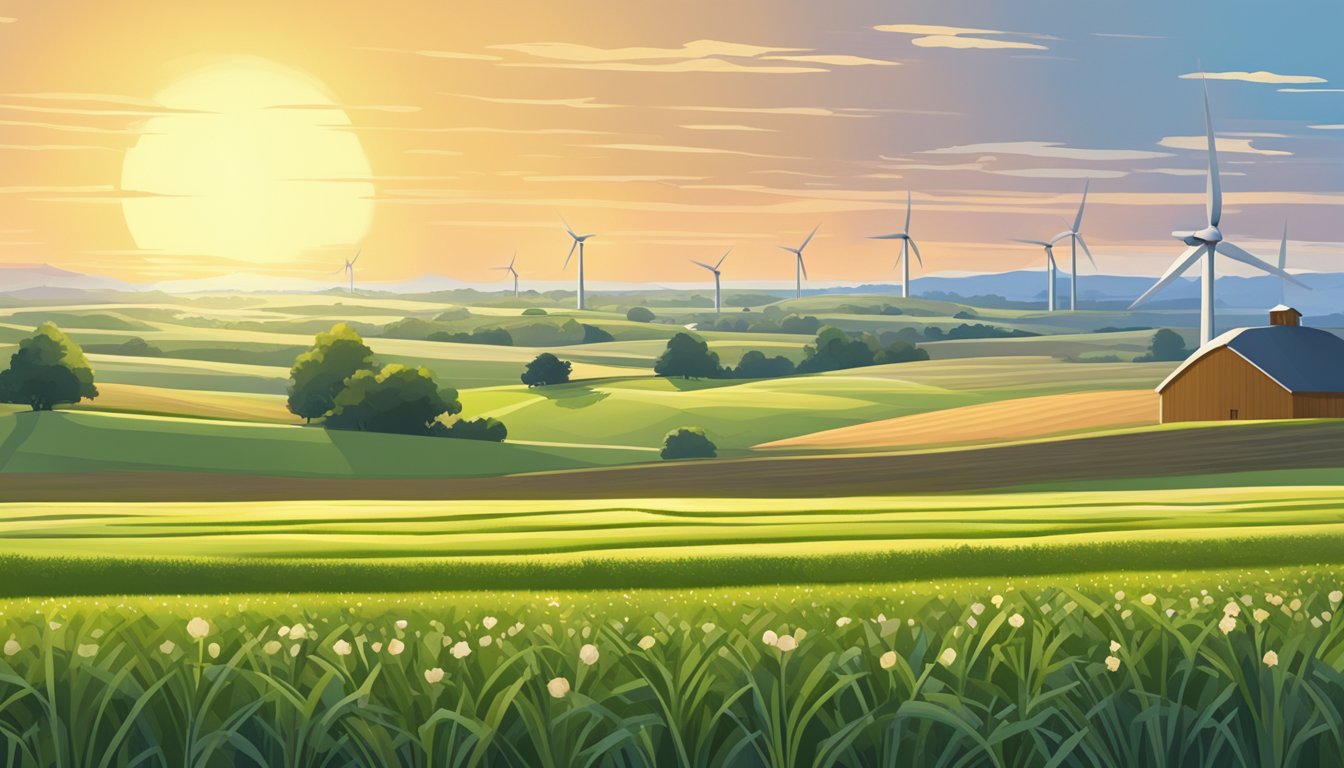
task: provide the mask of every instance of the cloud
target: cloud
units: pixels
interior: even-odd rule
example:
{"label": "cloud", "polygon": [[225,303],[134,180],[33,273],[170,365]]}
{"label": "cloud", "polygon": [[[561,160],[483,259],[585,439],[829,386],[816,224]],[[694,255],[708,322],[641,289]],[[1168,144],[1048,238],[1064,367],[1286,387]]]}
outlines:
{"label": "cloud", "polygon": [[1153,159],[1172,156],[1170,153],[1156,152],[1144,150],[1098,149],[1078,148],[1070,147],[1061,142],[1028,141],[968,144],[921,151],[920,154],[998,154],[1044,158],[1068,159],[1098,161],[1117,161]]}
{"label": "cloud", "polygon": [[1344,93],[1344,89],[1327,89],[1323,88],[1319,89],[1301,88],[1279,88],[1277,92],[1284,93]]}
{"label": "cloud", "polygon": [[398,48],[357,46],[356,50],[412,55],[426,58],[471,61],[490,61],[494,62],[501,61],[501,57],[491,55],[454,51],[403,49]]}
{"label": "cloud", "polygon": [[601,109],[616,108],[621,105],[601,103],[596,101],[595,97],[559,99],[515,98],[483,96],[459,93],[443,93],[443,95],[474,100],[489,103],[513,105],[542,106],[552,106],[585,109]]}
{"label": "cloud", "polygon": [[766,128],[736,124],[686,124],[679,127],[690,130],[707,131],[750,132],[778,132],[778,129]]}
{"label": "cloud", "polygon": [[1180,79],[1194,79],[1227,80],[1267,84],[1294,84],[1327,83],[1325,79],[1319,77],[1306,75],[1283,75],[1261,70],[1253,72],[1239,71],[1213,72],[1202,73],[1198,72],[1188,73],[1180,75]]}
{"label": "cloud", "polygon": [[633,72],[697,72],[791,74],[822,73],[834,68],[865,66],[899,66],[901,62],[844,54],[819,53],[813,49],[770,46],[701,39],[676,47],[641,47],[603,48],[575,43],[555,42],[538,42],[494,45],[490,49],[513,52],[544,61],[538,62],[508,62],[505,66],[545,67]]}
{"label": "cloud", "polygon": [[1047,50],[1046,46],[1028,42],[997,39],[987,36],[1015,35],[1023,37],[1022,33],[1015,33],[996,30],[934,25],[908,24],[875,25],[877,31],[911,35],[914,46],[927,48],[978,49],[1014,49]]}
{"label": "cloud", "polygon": [[129,135],[138,136],[145,133],[138,129],[114,128],[105,128],[72,124],[23,121],[0,120],[0,126],[27,128],[37,128],[62,132],[119,135]]}
{"label": "cloud", "polygon": [[[1154,168],[1150,169],[1143,169],[1135,172],[1148,173],[1173,176],[1195,176],[1202,177],[1207,174],[1207,169],[1165,168]],[[1243,173],[1220,170],[1220,176],[1245,176]]]}
{"label": "cloud", "polygon": [[633,47],[606,49],[581,44],[552,42],[491,45],[491,50],[505,50],[522,53],[539,58],[578,62],[621,62],[659,60],[690,60],[710,57],[753,58],[761,55],[805,52],[809,49],[766,47],[712,40],[697,40],[675,48]]}
{"label": "cloud", "polygon": [[1320,130],[1344,130],[1344,124],[1318,124],[1307,126],[1311,129]]}
{"label": "cloud", "polygon": [[19,19],[12,17],[0,17],[0,23],[5,24],[15,23]]}
{"label": "cloud", "polygon": [[831,55],[817,54],[815,55],[773,56],[765,56],[763,60],[776,60],[819,64],[823,65],[843,67],[858,66],[900,66],[901,62],[850,55]]}
{"label": "cloud", "polygon": [[337,129],[360,132],[400,132],[423,133],[483,133],[529,135],[589,135],[593,136],[612,135],[612,132],[581,129],[557,128],[515,128],[488,126],[431,127],[422,126],[332,126]]}
{"label": "cloud", "polygon": [[1153,40],[1168,39],[1164,36],[1138,34],[1116,33],[1101,33],[1095,32],[1090,34],[1095,37],[1125,39],[1146,40]]}
{"label": "cloud", "polygon": [[29,151],[38,152],[72,150],[103,151],[122,151],[122,148],[92,145],[58,144],[0,144],[0,151]]}
{"label": "cloud", "polygon": [[622,143],[584,145],[595,148],[657,153],[730,155],[761,158],[798,160],[804,158],[773,155],[717,148],[660,144]]}
{"label": "cloud", "polygon": [[602,183],[651,182],[697,181],[703,180],[707,177],[699,176],[654,175],[556,175],[552,176],[528,175],[523,180],[530,182],[559,182],[563,183],[594,182]]}
{"label": "cloud", "polygon": [[356,105],[324,104],[290,104],[288,105],[277,105],[265,107],[269,110],[313,110],[317,111],[338,109],[345,112],[413,113],[420,112],[420,106],[401,105]]}
{"label": "cloud", "polygon": [[[1265,156],[1292,156],[1292,152],[1284,150],[1272,150],[1257,148],[1252,145],[1252,139],[1246,138],[1231,138],[1217,137],[1216,142],[1217,151],[1230,154],[1247,154]],[[1207,136],[1175,136],[1165,137],[1158,142],[1159,146],[1176,149],[1200,151],[1207,151]]]}
{"label": "cloud", "polygon": [[1029,178],[1079,179],[1111,179],[1122,178],[1128,175],[1127,171],[1091,169],[1060,168],[1027,168],[1023,169],[995,170],[987,172],[996,175]]}

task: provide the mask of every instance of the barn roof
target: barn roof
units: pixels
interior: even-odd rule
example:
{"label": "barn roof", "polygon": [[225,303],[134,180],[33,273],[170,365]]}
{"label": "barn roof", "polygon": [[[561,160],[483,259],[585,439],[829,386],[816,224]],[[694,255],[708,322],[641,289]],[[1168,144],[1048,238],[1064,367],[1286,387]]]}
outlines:
{"label": "barn roof", "polygon": [[1290,393],[1344,392],[1344,340],[1330,332],[1311,327],[1272,325],[1268,326],[1235,329],[1222,334],[1203,346],[1172,372],[1156,389],[1161,392],[1190,366],[1217,349],[1226,347],[1240,356]]}

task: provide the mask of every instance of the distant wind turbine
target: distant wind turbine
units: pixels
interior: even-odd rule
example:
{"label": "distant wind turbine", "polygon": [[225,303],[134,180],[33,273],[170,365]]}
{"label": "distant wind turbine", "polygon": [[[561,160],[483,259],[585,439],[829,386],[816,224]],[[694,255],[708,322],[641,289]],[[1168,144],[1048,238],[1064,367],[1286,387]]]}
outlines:
{"label": "distant wind turbine", "polygon": [[721,302],[720,281],[721,273],[719,268],[730,253],[732,249],[729,249],[713,266],[693,259],[689,260],[695,264],[710,271],[713,275],[714,281],[714,308],[716,313],[720,312],[721,308]]}
{"label": "distant wind turbine", "polygon": [[502,270],[506,271],[512,276],[513,282],[513,292],[516,299],[519,294],[518,284],[519,276],[515,268],[516,256],[516,251],[511,260],[507,266],[497,267],[493,267],[494,270]]}
{"label": "distant wind turbine", "polygon": [[584,241],[596,235],[592,233],[582,235],[576,234],[562,216],[562,221],[568,234],[573,240],[573,244],[565,260],[562,270],[566,268],[577,247],[578,253],[577,276],[577,308],[581,310],[585,309],[584,266]]}
{"label": "distant wind turbine", "polygon": [[902,298],[910,298],[909,277],[909,249],[913,248],[916,257],[921,267],[923,267],[922,258],[917,245],[909,234],[912,208],[911,195],[907,191],[907,212],[904,228],[901,232],[874,236],[870,236],[869,239],[890,240],[901,240],[901,251],[896,264],[902,268]]}
{"label": "distant wind turbine", "polygon": [[819,223],[811,232],[799,247],[795,249],[785,246],[779,246],[781,249],[794,254],[796,258],[796,297],[801,299],[801,285],[802,281],[807,275],[806,269],[803,257],[803,252],[819,228]]}
{"label": "distant wind turbine", "polygon": [[353,287],[354,265],[357,261],[363,249],[358,249],[353,259],[345,260],[343,270],[348,277],[349,293],[353,294]]}
{"label": "distant wind turbine", "polygon": [[1258,258],[1236,245],[1225,241],[1219,227],[1222,210],[1222,197],[1216,150],[1215,134],[1213,129],[1206,82],[1204,82],[1204,95],[1208,156],[1207,199],[1207,228],[1192,232],[1172,232],[1173,236],[1183,241],[1188,247],[1169,267],[1156,283],[1130,305],[1131,309],[1174,280],[1203,256],[1204,268],[1202,277],[1200,335],[1201,345],[1208,343],[1215,336],[1215,257],[1217,253],[1269,273],[1277,275],[1283,279],[1303,287],[1307,287],[1283,270]]}
{"label": "distant wind turbine", "polygon": [[1056,308],[1057,278],[1056,274],[1057,266],[1053,253],[1054,242],[1025,239],[1014,239],[1013,242],[1040,246],[1044,249],[1047,259],[1046,273],[1047,277],[1047,311],[1054,312]]}
{"label": "distant wind turbine", "polygon": [[1079,231],[1086,201],[1090,179],[1085,184],[1081,202],[1071,229],[1060,232],[1051,239],[1051,243],[1056,243],[1066,238],[1070,238],[1071,242],[1070,287],[1070,311],[1077,311],[1077,247],[1081,244],[1086,255],[1095,270],[1096,263],[1085,241]]}
{"label": "distant wind turbine", "polygon": [[[1286,220],[1285,222],[1279,252],[1278,267],[1280,271],[1286,272],[1288,226]],[[1279,284],[1279,304],[1286,304],[1287,285],[1281,278]]]}

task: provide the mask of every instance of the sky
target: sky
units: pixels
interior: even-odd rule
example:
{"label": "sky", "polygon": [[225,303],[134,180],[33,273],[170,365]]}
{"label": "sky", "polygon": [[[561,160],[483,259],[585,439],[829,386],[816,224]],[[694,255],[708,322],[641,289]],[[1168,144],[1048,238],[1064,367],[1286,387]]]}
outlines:
{"label": "sky", "polygon": [[1041,252],[1010,240],[1053,236],[1074,216],[1085,179],[1092,181],[1082,230],[1105,274],[1157,274],[1182,250],[1168,232],[1204,226],[1203,114],[1198,72],[1206,71],[1224,176],[1224,232],[1255,253],[1272,258],[1287,223],[1294,270],[1344,270],[1344,59],[1336,54],[1344,7],[1337,0],[1284,3],[952,0],[947,2],[503,2],[499,3],[132,0],[101,4],[0,0],[0,266],[39,263],[138,282],[189,280],[234,273],[340,281],[343,260],[360,250],[359,279],[390,282],[434,272],[472,283],[504,282],[500,267],[516,252],[522,282],[571,280],[562,266],[570,244],[560,218],[588,233],[588,282],[688,283],[707,277],[688,260],[712,260],[731,248],[724,283],[791,283],[793,257],[781,250],[821,227],[805,255],[815,284],[892,282],[897,244],[866,237],[901,230],[907,190],[914,200],[912,231],[925,260],[913,275],[1040,269]]}

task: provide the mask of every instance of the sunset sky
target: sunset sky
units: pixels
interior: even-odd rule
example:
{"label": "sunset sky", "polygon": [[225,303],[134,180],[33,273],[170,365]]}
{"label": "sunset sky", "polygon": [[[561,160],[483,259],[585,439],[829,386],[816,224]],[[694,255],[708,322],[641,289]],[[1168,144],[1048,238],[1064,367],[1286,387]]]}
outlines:
{"label": "sunset sky", "polygon": [[570,280],[560,269],[569,244],[559,218],[598,236],[588,246],[589,281],[683,283],[703,278],[690,262],[735,249],[724,267],[725,283],[792,280],[791,246],[821,224],[806,257],[814,283],[892,281],[896,244],[863,238],[900,229],[906,189],[914,195],[913,228],[927,265],[913,274],[1040,268],[1038,251],[1007,241],[1054,235],[1073,214],[1085,178],[1093,179],[1084,230],[1105,273],[1156,273],[1181,250],[1168,232],[1203,227],[1204,162],[1199,70],[1206,69],[1228,193],[1223,229],[1262,256],[1271,256],[1287,221],[1295,270],[1344,270],[1344,60],[1338,54],[1344,10],[1337,0],[1269,4],[1242,2],[679,2],[386,3],[139,0],[106,3],[0,0],[0,265],[40,263],[139,282],[198,279],[234,273],[339,281],[341,258],[362,247],[361,280],[394,281],[434,272],[469,282],[495,281],[514,250],[524,282]]}

